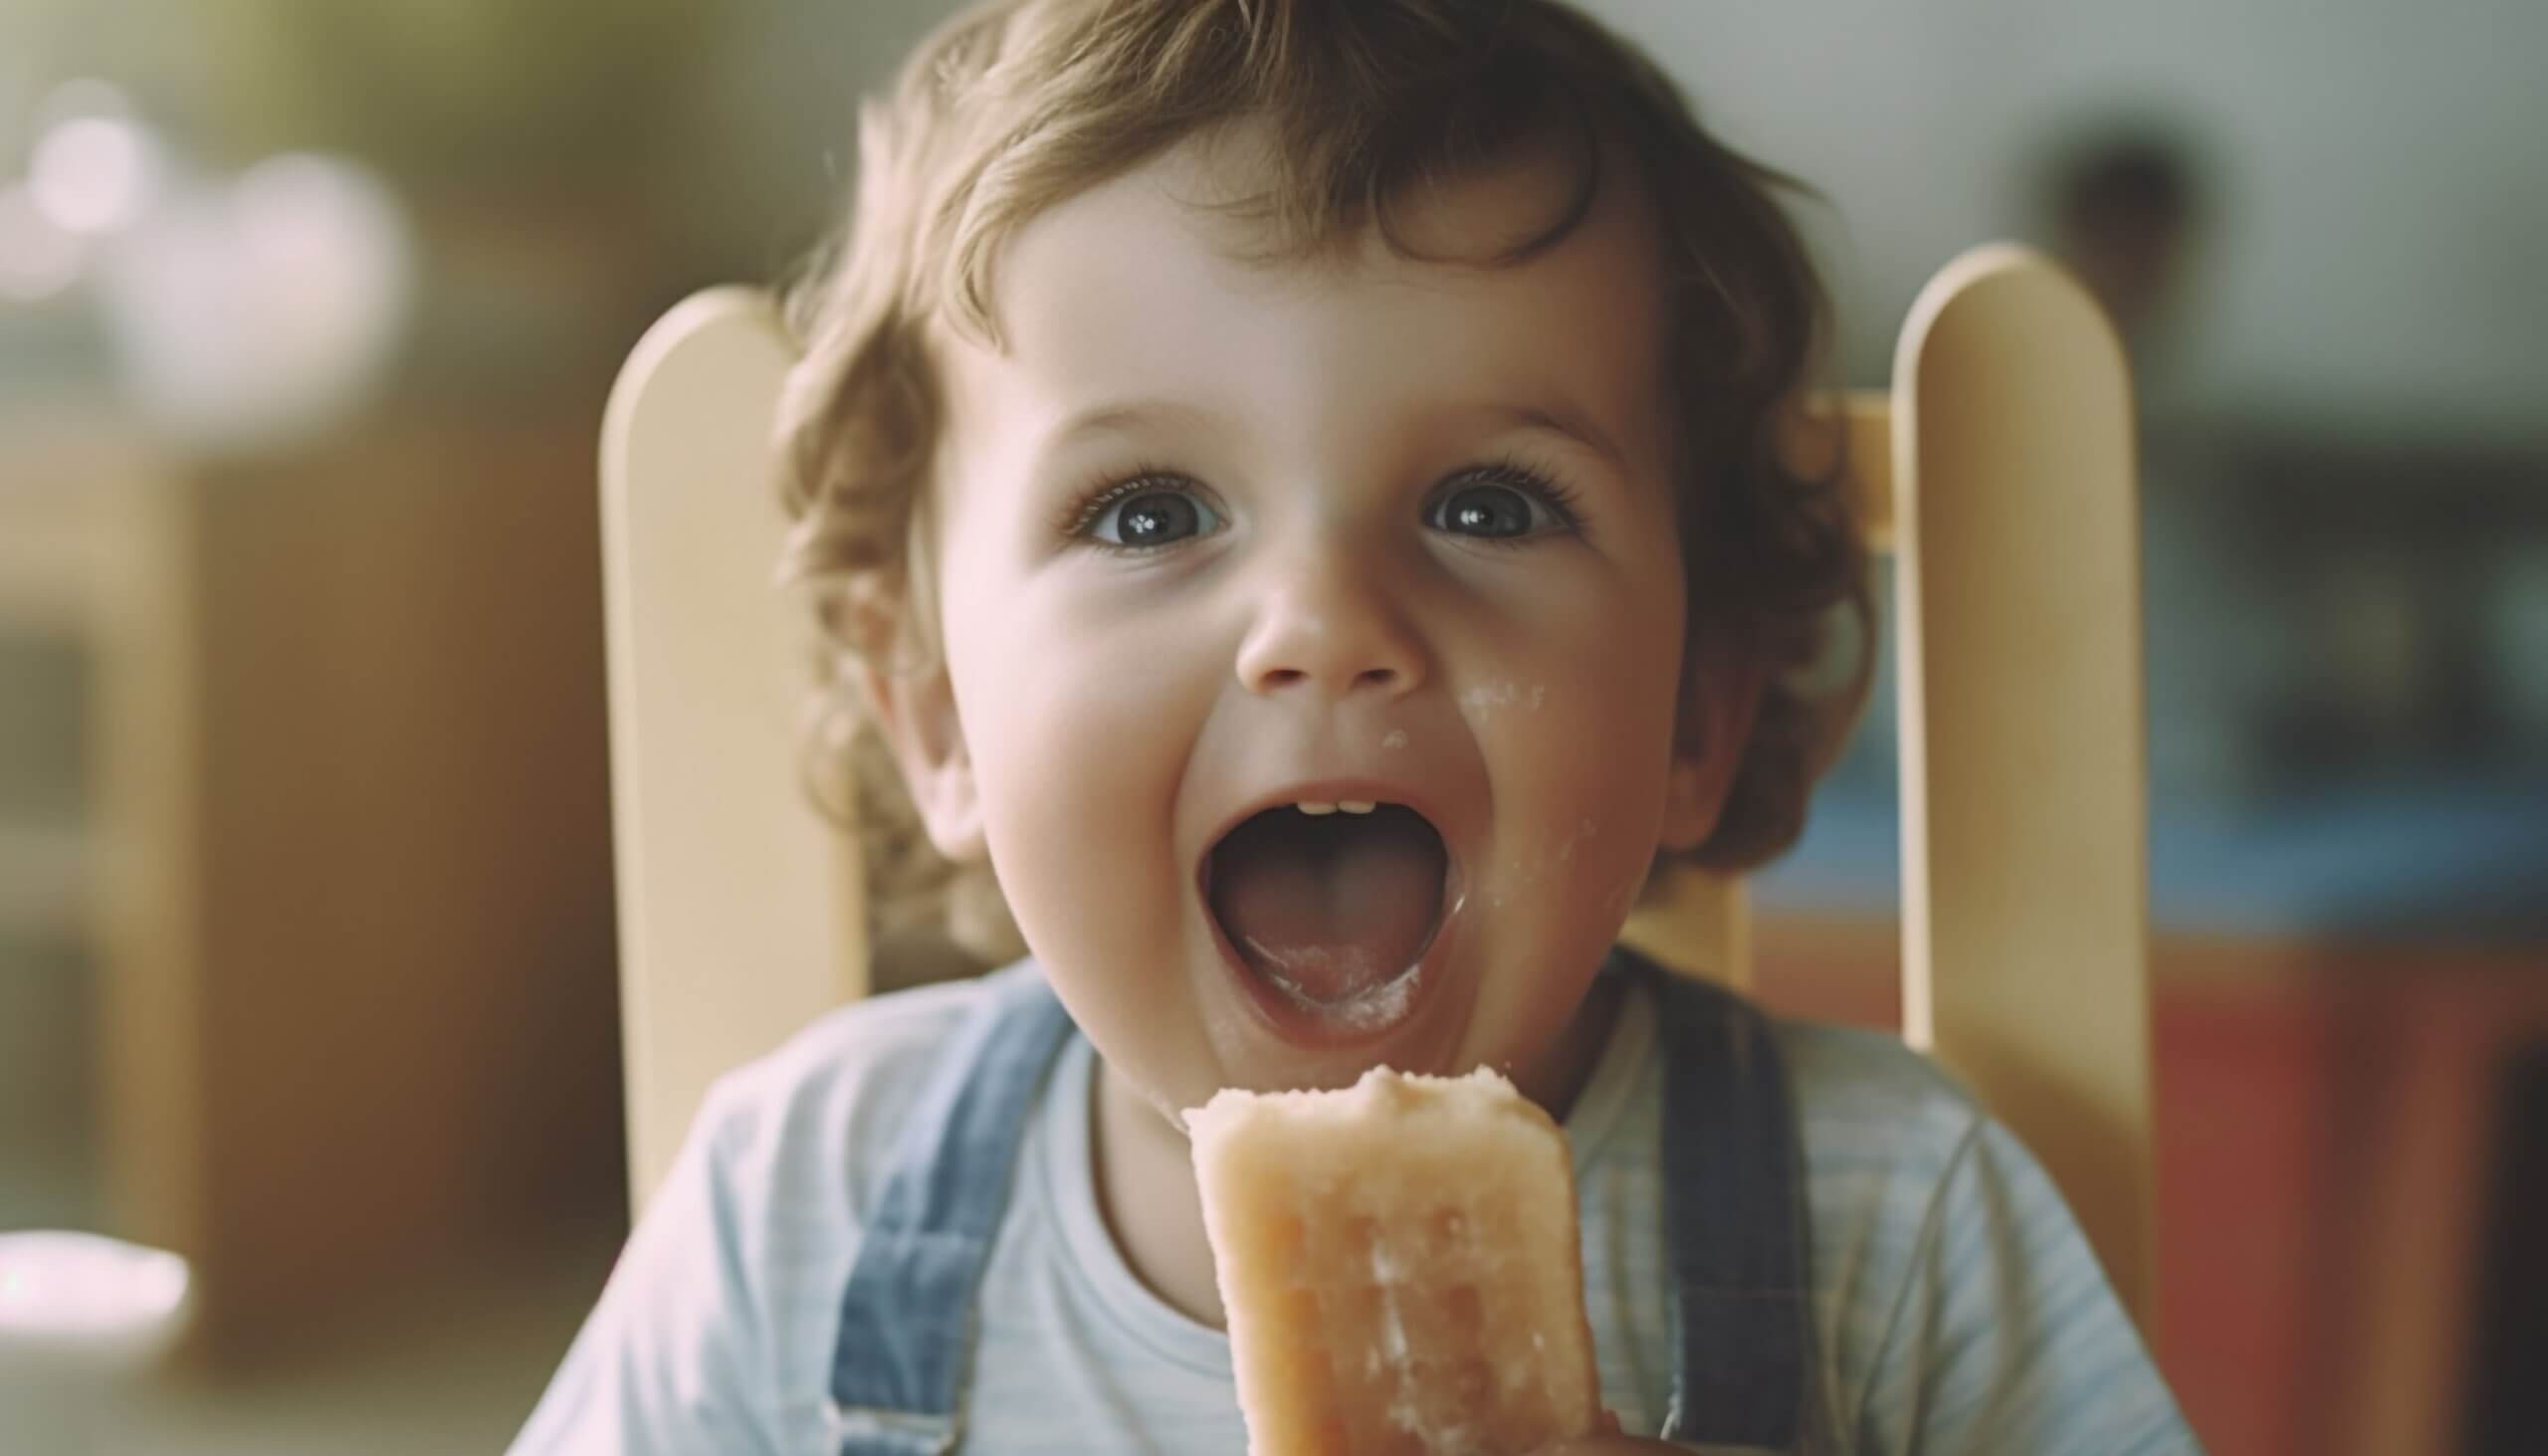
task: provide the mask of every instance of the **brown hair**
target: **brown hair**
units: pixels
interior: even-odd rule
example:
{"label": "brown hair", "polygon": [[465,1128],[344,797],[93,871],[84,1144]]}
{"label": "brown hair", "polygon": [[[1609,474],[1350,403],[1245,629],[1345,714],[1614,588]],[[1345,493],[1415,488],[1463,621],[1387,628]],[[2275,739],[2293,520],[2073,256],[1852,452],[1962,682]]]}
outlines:
{"label": "brown hair", "polygon": [[1755,647],[1770,676],[1720,822],[1685,861],[1723,871],[1755,867],[1795,841],[1810,784],[1828,764],[1865,694],[1863,660],[1834,691],[1807,682],[1836,609],[1871,622],[1862,543],[1833,481],[1795,474],[1779,453],[1822,341],[1824,298],[1801,240],[1773,194],[1796,184],[1711,139],[1663,72],[1632,48],[1558,0],[995,0],[942,27],[909,60],[891,94],[862,108],[858,183],[846,227],[810,261],[787,306],[802,359],[788,380],[777,428],[790,471],[782,496],[793,526],[780,574],[812,595],[826,635],[811,747],[827,800],[854,784],[873,898],[885,931],[944,914],[959,940],[989,958],[1016,948],[986,866],[949,866],[932,852],[874,731],[843,653],[901,672],[926,665],[937,649],[926,481],[941,410],[925,337],[933,319],[994,343],[993,278],[1004,242],[1039,213],[1190,139],[1249,121],[1269,128],[1271,184],[1240,206],[1268,261],[1308,261],[1376,232],[1403,254],[1391,207],[1420,185],[1476,175],[1512,161],[1522,147],[1557,143],[1576,164],[1574,197],[1548,227],[1487,265],[1526,259],[1562,238],[1586,215],[1609,159],[1626,160],[1662,231],[1672,387],[1680,403],[1683,538],[1693,613],[1729,622]]}

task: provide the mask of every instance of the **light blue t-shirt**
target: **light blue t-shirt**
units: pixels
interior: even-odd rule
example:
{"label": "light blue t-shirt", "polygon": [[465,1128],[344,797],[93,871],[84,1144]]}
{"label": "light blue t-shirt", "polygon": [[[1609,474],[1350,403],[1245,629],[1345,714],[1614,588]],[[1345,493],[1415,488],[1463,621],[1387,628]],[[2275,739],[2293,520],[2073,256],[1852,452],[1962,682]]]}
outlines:
{"label": "light blue t-shirt", "polygon": [[[1831,1422],[1856,1452],[2127,1456],[2198,1449],[2058,1193],[2023,1147],[1928,1062],[1880,1033],[1780,1022],[1805,1150],[1814,1308]],[[838,1450],[827,1390],[842,1294],[891,1152],[939,1051],[984,992],[964,982],[888,996],[839,1011],[719,1085],[514,1452],[821,1453]],[[963,1450],[993,1453],[1242,1453],[1246,1447],[1225,1336],[1180,1316],[1138,1283],[1105,1228],[1089,1172],[1094,1052],[1075,1035],[1059,1057],[1023,1144],[1010,1204],[984,1277]],[[1567,1125],[1579,1181],[1587,1298],[1604,1400],[1631,1434],[1655,1431],[1665,1412],[1674,1366],[1661,1175],[1662,1066],[1650,997],[1636,988]]]}

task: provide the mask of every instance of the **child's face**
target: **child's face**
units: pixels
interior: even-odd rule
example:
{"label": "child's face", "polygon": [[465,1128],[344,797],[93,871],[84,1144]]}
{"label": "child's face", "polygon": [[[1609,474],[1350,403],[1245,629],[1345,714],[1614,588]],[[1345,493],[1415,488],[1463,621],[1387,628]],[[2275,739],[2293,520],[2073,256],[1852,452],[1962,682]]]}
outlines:
{"label": "child's face", "polygon": [[[1687,635],[1652,230],[1632,190],[1615,182],[1562,244],[1523,266],[1475,269],[1397,260],[1376,241],[1345,267],[1249,265],[1230,256],[1231,218],[1196,212],[1230,155],[1190,147],[1037,217],[1000,257],[995,299],[1006,350],[944,338],[948,417],[936,486],[946,680],[901,686],[891,712],[921,807],[945,850],[985,844],[1024,937],[1111,1068],[1165,1111],[1197,1105],[1218,1088],[1341,1085],[1375,1063],[1431,1072],[1491,1064],[1529,1076],[1566,1027],[1662,843],[1686,848],[1711,827],[1732,755],[1700,750],[1739,739],[1750,695]],[[1440,194],[1401,227],[1423,251],[1475,256],[1548,219],[1555,182],[1525,173]],[[1372,813],[1304,814],[1300,802],[1398,805]]]}

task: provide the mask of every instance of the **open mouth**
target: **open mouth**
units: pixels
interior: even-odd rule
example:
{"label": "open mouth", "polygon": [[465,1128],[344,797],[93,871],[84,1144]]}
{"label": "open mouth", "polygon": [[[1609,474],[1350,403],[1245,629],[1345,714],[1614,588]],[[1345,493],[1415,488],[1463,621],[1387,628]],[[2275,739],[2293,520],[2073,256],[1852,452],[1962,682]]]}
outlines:
{"label": "open mouth", "polygon": [[1420,814],[1396,803],[1300,803],[1263,810],[1239,824],[1215,846],[1205,861],[1203,886],[1208,907],[1243,968],[1307,1011],[1344,1015],[1387,997],[1420,962],[1444,920],[1449,862],[1440,833]]}

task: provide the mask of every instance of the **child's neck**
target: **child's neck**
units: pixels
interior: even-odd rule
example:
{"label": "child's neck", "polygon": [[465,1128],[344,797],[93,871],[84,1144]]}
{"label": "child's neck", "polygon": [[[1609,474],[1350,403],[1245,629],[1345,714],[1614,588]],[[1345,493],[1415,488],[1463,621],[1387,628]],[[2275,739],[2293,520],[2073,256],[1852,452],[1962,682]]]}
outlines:
{"label": "child's neck", "polygon": [[[1216,1329],[1226,1326],[1186,1138],[1101,1061],[1091,1110],[1093,1173],[1101,1209],[1109,1230],[1132,1271],[1152,1291],[1184,1316]],[[1514,1079],[1521,1090],[1562,1121],[1593,1071],[1616,1018],[1621,990],[1615,976],[1596,979],[1567,1032],[1534,1067],[1522,1069]]]}

